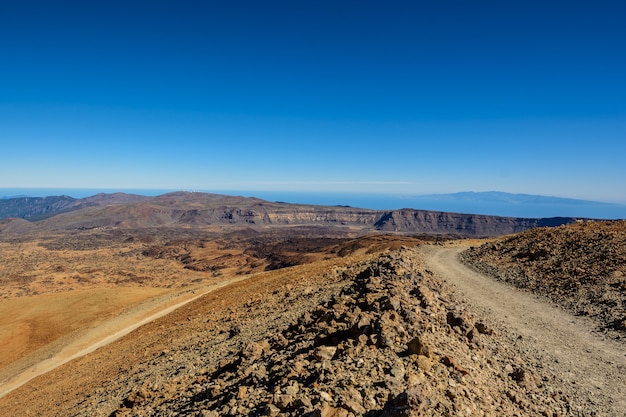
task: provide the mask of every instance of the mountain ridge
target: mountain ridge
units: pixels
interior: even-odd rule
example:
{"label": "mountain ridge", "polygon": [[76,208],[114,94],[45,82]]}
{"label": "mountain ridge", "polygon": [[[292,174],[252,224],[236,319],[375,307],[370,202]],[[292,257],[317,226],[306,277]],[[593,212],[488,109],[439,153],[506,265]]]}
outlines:
{"label": "mountain ridge", "polygon": [[350,229],[363,233],[375,231],[387,232],[443,234],[471,237],[495,236],[519,232],[535,227],[563,225],[575,222],[578,218],[568,217],[538,218],[522,218],[409,209],[391,210],[376,210],[339,206],[322,206],[272,202],[253,197],[246,197],[196,192],[177,191],[152,197],[121,193],[106,194],[102,193],[80,199],[74,199],[67,196],[36,198],[22,198],[0,201],[0,213],[15,213],[23,215],[13,216],[30,221],[32,227],[20,222],[8,227],[11,222],[5,220],[0,223],[0,231],[19,230],[55,230],[107,228],[139,228],[173,226],[200,227],[258,227],[313,226]]}
{"label": "mountain ridge", "polygon": [[140,201],[149,197],[132,194],[128,194],[119,192],[110,194],[100,193],[88,197],[77,199],[67,195],[38,197],[33,197],[23,196],[12,198],[6,198],[0,199],[0,220],[10,218],[20,218],[32,221],[42,220],[62,213],[81,209],[86,207],[111,204],[122,204],[134,201]]}

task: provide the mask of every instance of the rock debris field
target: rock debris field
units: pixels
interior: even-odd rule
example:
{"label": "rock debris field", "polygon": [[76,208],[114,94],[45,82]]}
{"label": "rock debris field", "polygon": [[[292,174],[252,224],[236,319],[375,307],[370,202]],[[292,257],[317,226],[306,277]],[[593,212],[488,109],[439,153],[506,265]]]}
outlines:
{"label": "rock debris field", "polygon": [[576,315],[589,317],[596,322],[597,329],[619,339],[626,337],[626,221],[589,221],[560,227],[534,229],[473,248],[463,254],[463,259],[479,270],[496,278],[545,297],[567,309]]}
{"label": "rock debris field", "polygon": [[[493,329],[487,324],[474,318],[452,299],[450,294],[428,274],[417,272],[418,259],[412,249],[387,254],[339,273],[338,279],[347,283],[340,291],[303,314],[283,330],[257,340],[246,340],[238,352],[203,371],[178,381],[181,388],[174,390],[146,385],[131,392],[112,415],[185,415],[218,416],[223,415],[320,416],[380,415],[391,416],[432,415],[513,415],[517,413],[553,415],[565,412],[569,404],[556,393],[530,396],[536,392],[541,393],[542,380],[529,369],[521,358],[502,356],[504,349],[492,343]],[[236,326],[228,331],[231,336],[249,332]]]}
{"label": "rock debris field", "polygon": [[[553,375],[542,375],[537,363],[517,352],[515,341],[500,336],[490,323],[474,317],[446,286],[425,270],[417,249],[406,248],[312,277],[291,279],[273,289],[249,288],[239,305],[230,304],[209,314],[200,314],[198,306],[187,308],[171,319],[174,329],[161,336],[167,343],[156,348],[158,335],[149,328],[115,350],[116,361],[105,358],[84,358],[86,374],[92,368],[121,366],[110,380],[104,375],[96,388],[69,386],[74,392],[61,397],[50,415],[95,416],[301,416],[388,416],[529,415],[548,416],[575,415],[576,399],[559,389]],[[70,371],[61,369],[58,375],[50,374],[48,383],[57,381]],[[30,408],[32,415],[46,415],[46,409]],[[203,299],[204,303],[217,303],[217,295]],[[44,390],[55,391],[49,384]]]}
{"label": "rock debris field", "polygon": [[[505,328],[497,318],[474,308],[435,273],[428,269],[420,246],[403,247],[378,254],[351,256],[258,274],[207,295],[101,349],[39,377],[0,399],[0,415],[27,416],[293,416],[340,417],[357,416],[610,416],[622,410],[615,399],[582,395],[576,380],[564,384],[565,372],[557,363],[547,363],[537,342],[529,343],[515,329]],[[617,283],[624,264],[613,268],[607,286]],[[478,252],[493,247],[501,251],[507,240],[500,243],[487,242]],[[621,363],[613,364],[618,374],[626,372]],[[573,225],[569,232],[586,225]]]}

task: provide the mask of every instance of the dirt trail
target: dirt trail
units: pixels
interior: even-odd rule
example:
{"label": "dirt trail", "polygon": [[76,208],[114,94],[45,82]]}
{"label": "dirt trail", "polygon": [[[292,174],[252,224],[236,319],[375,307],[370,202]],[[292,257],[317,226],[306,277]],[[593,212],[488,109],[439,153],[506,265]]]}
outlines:
{"label": "dirt trail", "polygon": [[93,328],[78,332],[54,344],[44,347],[34,354],[22,359],[15,364],[4,369],[0,373],[0,398],[23,385],[32,379],[50,371],[68,362],[92,352],[99,348],[115,341],[141,326],[167,314],[204,295],[213,291],[249,277],[249,275],[230,279],[220,282],[169,293],[146,301],[128,310],[124,313]]}
{"label": "dirt trail", "polygon": [[434,273],[457,289],[466,299],[472,305],[492,320],[519,334],[528,347],[542,351],[543,365],[561,376],[564,383],[572,384],[578,394],[589,398],[591,403],[598,404],[600,409],[606,410],[606,415],[626,415],[626,350],[623,344],[609,340],[591,332],[592,325],[583,318],[576,317],[552,305],[547,301],[481,274],[461,263],[459,254],[466,246],[427,246],[422,249],[427,267]]}

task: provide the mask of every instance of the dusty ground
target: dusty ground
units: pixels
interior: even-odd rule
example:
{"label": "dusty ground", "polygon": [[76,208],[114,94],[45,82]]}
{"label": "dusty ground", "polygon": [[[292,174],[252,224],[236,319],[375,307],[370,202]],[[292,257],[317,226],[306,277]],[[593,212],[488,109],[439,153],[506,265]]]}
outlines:
{"label": "dusty ground", "polygon": [[512,335],[519,335],[516,344],[526,355],[535,359],[538,367],[558,384],[562,390],[574,393],[581,415],[606,415],[611,416],[626,415],[626,345],[609,339],[593,331],[594,323],[585,317],[577,317],[542,298],[538,298],[529,293],[522,292],[507,284],[498,282],[462,264],[459,257],[468,245],[452,245],[447,248],[429,247],[424,248],[428,267],[450,284],[472,305],[473,310],[500,323],[500,328]]}
{"label": "dusty ground", "polygon": [[138,304],[147,299],[163,294],[166,290],[157,288],[131,288],[121,291],[112,288],[74,291],[67,293],[57,293],[3,300],[0,304],[0,338],[3,342],[0,346],[0,368],[4,368],[9,364],[55,341],[59,338],[82,329],[94,327],[122,313],[128,306]]}
{"label": "dusty ground", "polygon": [[284,232],[280,230],[262,231],[242,230],[226,233],[218,230],[194,231],[164,228],[152,230],[91,230],[68,233],[3,235],[0,244],[0,368],[0,395],[94,347],[112,335],[120,336],[141,321],[161,314],[173,305],[260,271],[344,256],[348,253],[376,251],[418,240],[411,238],[394,238],[375,236],[352,239],[303,228]]}
{"label": "dusty ground", "polygon": [[[118,406],[136,382],[125,381],[119,382],[119,376],[126,375],[134,379],[154,378],[154,381],[164,381],[186,369],[196,369],[209,359],[198,357],[188,362],[189,358],[179,354],[179,347],[192,354],[196,349],[208,349],[207,354],[217,360],[228,354],[230,349],[235,349],[240,340],[229,338],[230,330],[246,318],[246,331],[265,334],[273,324],[273,320],[283,320],[296,317],[300,308],[306,308],[306,301],[301,307],[290,303],[259,314],[250,315],[251,305],[286,296],[291,302],[294,298],[303,299],[295,290],[294,283],[309,285],[312,291],[329,293],[336,289],[336,276],[325,273],[349,262],[351,258],[346,258],[259,274],[252,280],[231,285],[226,289],[218,290],[181,308],[169,315],[146,325],[120,340],[37,378],[19,389],[0,399],[0,415],[108,415]],[[216,342],[225,342],[225,346],[214,347]],[[310,303],[314,303],[319,297],[309,297]],[[114,388],[110,384],[114,381],[118,382]],[[216,337],[214,342],[209,337]]]}
{"label": "dusty ground", "polygon": [[[251,276],[235,277],[181,291],[165,291],[157,289],[157,297],[148,289],[139,290],[140,297],[128,297],[126,293],[133,294],[132,288],[119,297],[110,290],[80,291],[32,298],[33,307],[27,313],[10,319],[14,326],[1,326],[10,331],[1,336],[8,342],[4,349],[8,353],[0,372],[0,397],[18,388],[34,378],[50,371],[70,361],[85,355],[122,337],[141,326],[167,314],[206,294]],[[30,328],[35,324],[49,336],[45,339],[37,338],[38,334]],[[20,312],[25,310],[21,299],[14,303],[7,303],[9,308],[14,307]],[[104,301],[104,305],[93,305],[95,300]],[[51,304],[47,298],[53,298],[55,303]]]}
{"label": "dusty ground", "polygon": [[[623,342],[607,339],[593,330],[594,324],[588,317],[576,317],[506,284],[501,284],[462,265],[457,258],[461,248],[477,242],[422,245],[419,239],[379,236],[333,241],[337,236],[319,236],[306,242],[282,235],[264,239],[247,230],[224,244],[202,236],[171,236],[148,239],[133,235],[132,257],[144,268],[153,263],[170,266],[174,279],[177,268],[190,281],[178,280],[156,290],[166,292],[152,299],[151,309],[138,309],[144,319],[176,302],[170,294],[192,297],[191,285],[205,286],[217,278],[248,277],[195,299],[169,314],[153,320],[108,345],[91,344],[100,348],[35,378],[0,399],[0,415],[25,416],[174,416],[179,415],[308,416],[605,416],[626,415],[624,388],[626,371]],[[34,253],[41,248],[73,255],[62,238],[29,247]],[[224,267],[207,247],[223,250],[244,263]],[[102,251],[104,245],[91,243],[80,251]],[[204,281],[192,282],[197,273],[206,275]],[[41,250],[39,260],[53,255]],[[115,256],[111,241],[104,246]],[[90,257],[75,253],[85,264]],[[112,284],[104,280],[98,292]],[[124,253],[128,250],[122,241],[118,249]],[[70,290],[52,296],[75,294]],[[206,258],[215,259],[215,264],[205,263]]]}
{"label": "dusty ground", "polygon": [[463,254],[465,262],[498,279],[547,298],[579,316],[589,317],[595,321],[597,330],[619,339],[626,337],[626,221],[591,221],[553,228],[541,228],[502,238],[473,248]]}
{"label": "dusty ground", "polygon": [[0,234],[0,300],[83,289],[133,287],[178,289],[212,281],[216,278],[237,276],[343,256],[354,251],[374,251],[412,241],[434,239],[428,237],[406,238],[377,235],[360,237],[348,231],[308,227],[283,227],[260,229],[209,228],[205,230],[164,227],[132,230],[100,229],[38,234]]}

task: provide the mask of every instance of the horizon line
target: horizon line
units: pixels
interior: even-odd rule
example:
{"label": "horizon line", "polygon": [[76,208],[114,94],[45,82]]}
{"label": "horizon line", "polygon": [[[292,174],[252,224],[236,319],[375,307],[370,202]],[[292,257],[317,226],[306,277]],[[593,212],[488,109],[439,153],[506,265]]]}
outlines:
{"label": "horizon line", "polygon": [[[104,193],[126,192],[130,193],[134,192],[142,196],[141,192],[161,192],[165,194],[175,192],[191,192],[233,195],[240,193],[248,194],[253,193],[269,194],[273,193],[299,195],[346,195],[367,197],[382,196],[400,198],[421,198],[447,196],[458,194],[501,194],[515,196],[524,196],[554,198],[593,203],[598,203],[614,205],[626,205],[626,200],[592,199],[588,198],[546,194],[535,194],[527,192],[514,192],[493,190],[483,191],[466,190],[462,191],[418,193],[386,191],[358,191],[334,190],[328,191],[314,190],[279,190],[247,189],[234,189],[220,188],[216,189],[204,188],[181,188],[133,187],[46,187],[27,186],[25,187],[0,187],[0,193],[4,190],[14,190],[18,191],[37,190],[42,191],[46,190],[95,192],[95,194]],[[4,196],[0,194],[0,198],[11,198],[14,196]],[[60,194],[51,194],[50,196],[57,196]]]}

